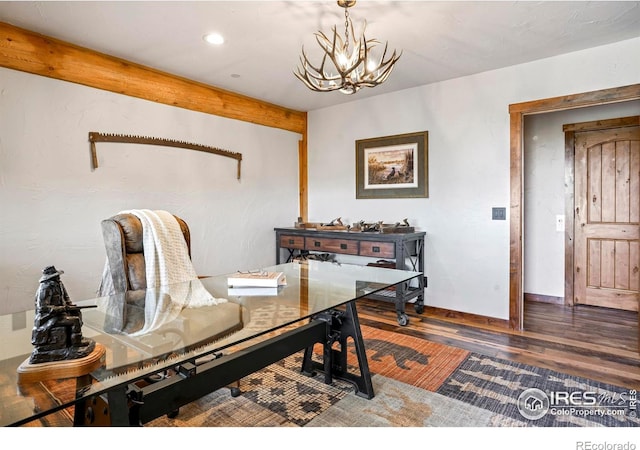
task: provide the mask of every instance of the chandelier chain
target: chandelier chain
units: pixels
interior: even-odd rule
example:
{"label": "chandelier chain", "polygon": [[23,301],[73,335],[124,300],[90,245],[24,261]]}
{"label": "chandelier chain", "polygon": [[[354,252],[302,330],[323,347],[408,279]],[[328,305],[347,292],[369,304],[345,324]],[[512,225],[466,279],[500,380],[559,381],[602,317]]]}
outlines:
{"label": "chandelier chain", "polygon": [[350,18],[349,17],[348,7],[345,6],[345,51],[348,52],[349,44],[349,33],[348,31]]}

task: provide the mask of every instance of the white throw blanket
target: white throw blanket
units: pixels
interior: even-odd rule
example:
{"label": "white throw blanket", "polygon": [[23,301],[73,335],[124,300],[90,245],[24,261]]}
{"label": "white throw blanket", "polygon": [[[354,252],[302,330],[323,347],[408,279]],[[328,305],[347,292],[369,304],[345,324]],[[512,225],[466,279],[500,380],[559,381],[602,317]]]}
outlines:
{"label": "white throw blanket", "polygon": [[[143,231],[143,246],[146,270],[147,292],[145,299],[145,323],[144,328],[130,335],[139,335],[147,333],[174,319],[183,308],[194,308],[228,302],[223,298],[214,298],[204,287],[198,278],[189,255],[188,248],[181,229],[175,217],[166,211],[141,209],[124,211],[119,214],[131,213],[141,220]],[[112,294],[112,281],[107,263],[104,270],[101,295]]]}
{"label": "white throw blanket", "polygon": [[188,253],[188,248],[181,229],[177,221],[173,215],[165,211],[154,211],[144,209],[140,210],[131,210],[127,212],[135,216],[142,222],[143,236],[143,244],[146,272],[147,287],[162,286],[197,279],[197,276]]}

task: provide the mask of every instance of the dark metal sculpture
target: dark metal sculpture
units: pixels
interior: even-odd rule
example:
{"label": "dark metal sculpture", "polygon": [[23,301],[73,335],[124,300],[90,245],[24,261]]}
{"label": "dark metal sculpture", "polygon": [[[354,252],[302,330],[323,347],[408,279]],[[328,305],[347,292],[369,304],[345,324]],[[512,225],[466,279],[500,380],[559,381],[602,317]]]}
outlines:
{"label": "dark metal sculpture", "polygon": [[40,284],[35,299],[35,308],[36,312],[31,342],[35,347],[29,359],[30,364],[68,360],[82,358],[91,354],[95,347],[95,341],[82,337],[82,323],[81,307],[72,303],[64,286],[60,279],[60,275],[64,273],[53,266],[48,266],[42,271],[43,275],[39,280]]}

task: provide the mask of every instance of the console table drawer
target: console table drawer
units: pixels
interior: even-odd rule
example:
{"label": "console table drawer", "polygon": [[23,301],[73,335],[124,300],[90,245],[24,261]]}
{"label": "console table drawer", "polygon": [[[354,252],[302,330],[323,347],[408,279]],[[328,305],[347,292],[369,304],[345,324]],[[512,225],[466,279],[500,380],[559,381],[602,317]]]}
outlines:
{"label": "console table drawer", "polygon": [[323,251],[344,254],[358,255],[358,242],[353,240],[320,238],[305,238],[305,249],[311,251]]}
{"label": "console table drawer", "polygon": [[362,256],[372,257],[391,258],[395,258],[395,243],[382,242],[360,241],[360,250],[359,255]]}
{"label": "console table drawer", "polygon": [[280,238],[280,244],[279,242],[280,247],[285,248],[304,250],[305,239],[303,236],[281,235]]}

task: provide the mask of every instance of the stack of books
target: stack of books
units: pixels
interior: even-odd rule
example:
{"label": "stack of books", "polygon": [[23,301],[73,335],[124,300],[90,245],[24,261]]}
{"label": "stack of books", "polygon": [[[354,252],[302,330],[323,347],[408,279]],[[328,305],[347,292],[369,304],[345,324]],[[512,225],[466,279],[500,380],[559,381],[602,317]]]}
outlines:
{"label": "stack of books", "polygon": [[228,295],[233,296],[277,296],[282,287],[286,285],[286,278],[283,272],[254,271],[256,272],[238,272],[228,277]]}

